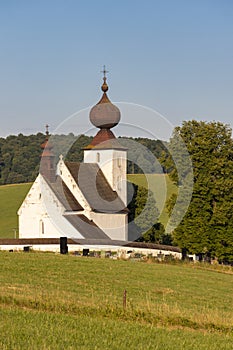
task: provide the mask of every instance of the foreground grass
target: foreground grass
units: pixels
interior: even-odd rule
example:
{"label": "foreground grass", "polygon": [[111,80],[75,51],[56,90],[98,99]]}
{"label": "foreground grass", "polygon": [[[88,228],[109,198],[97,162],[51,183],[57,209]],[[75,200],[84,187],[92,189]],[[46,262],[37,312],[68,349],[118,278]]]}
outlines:
{"label": "foreground grass", "polygon": [[[8,253],[0,252],[1,271],[0,290],[0,349],[109,349],[188,349],[233,349],[232,325],[233,321],[232,305],[233,301],[232,287],[233,283],[233,275],[224,271],[208,271],[203,267],[154,264],[138,262],[113,261],[108,259],[80,258],[73,256],[63,256],[46,253]],[[122,296],[125,289],[127,290],[127,309],[122,308]]]}
{"label": "foreground grass", "polygon": [[19,184],[15,185],[10,185],[0,186],[0,238],[14,238],[15,232],[18,233],[18,223],[17,212],[32,184]]}
{"label": "foreground grass", "polygon": [[177,192],[177,188],[175,184],[171,180],[168,175],[164,174],[146,174],[148,175],[140,174],[128,174],[127,177],[128,181],[129,181],[143,187],[148,188],[153,192],[156,203],[159,210],[161,214],[159,220],[165,227],[167,223],[169,218],[169,217],[165,207],[166,201],[170,198],[172,194]]}
{"label": "foreground grass", "polygon": [[[187,331],[180,329],[171,330],[162,328],[158,328],[148,325],[143,325],[129,321],[105,319],[98,316],[91,318],[87,316],[54,314],[19,310],[15,311],[9,309],[0,312],[1,318],[5,319],[4,325],[6,332],[0,343],[2,350],[15,349],[38,349],[42,350],[57,349],[94,349],[105,350],[109,349],[118,350],[130,349],[177,350],[185,349],[202,350],[232,350],[232,338],[213,334],[201,334],[197,332]],[[9,335],[7,329],[12,329],[12,320],[14,320],[14,326]]]}

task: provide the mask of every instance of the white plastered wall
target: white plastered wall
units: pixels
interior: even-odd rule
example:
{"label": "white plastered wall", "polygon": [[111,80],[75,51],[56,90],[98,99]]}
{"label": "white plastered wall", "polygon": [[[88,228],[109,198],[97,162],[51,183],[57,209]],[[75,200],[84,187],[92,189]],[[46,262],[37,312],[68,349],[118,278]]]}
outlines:
{"label": "white plastered wall", "polygon": [[64,208],[41,175],[38,176],[31,188],[20,208],[18,212],[19,218],[19,238],[58,238],[65,235],[66,237],[84,238],[63,216],[64,212]]}
{"label": "white plastered wall", "polygon": [[128,240],[128,227],[127,229],[128,219],[127,214],[120,213],[112,214],[100,213],[92,212],[92,218],[95,223],[112,239],[115,240],[124,240],[122,241]]}

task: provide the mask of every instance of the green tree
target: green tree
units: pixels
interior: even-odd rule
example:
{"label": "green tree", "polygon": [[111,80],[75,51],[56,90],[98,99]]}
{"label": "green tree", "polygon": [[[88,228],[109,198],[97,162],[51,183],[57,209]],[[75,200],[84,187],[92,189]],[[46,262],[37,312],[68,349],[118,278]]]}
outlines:
{"label": "green tree", "polygon": [[162,223],[158,222],[157,222],[146,232],[143,235],[140,239],[140,241],[148,242],[153,243],[165,245],[172,245],[173,243],[172,235],[167,233],[165,233],[165,229]]}
{"label": "green tree", "polygon": [[[173,234],[176,242],[180,247],[188,250],[188,252],[197,254],[202,253],[217,257],[219,261],[233,262],[233,159],[233,148],[232,131],[229,126],[218,122],[210,122],[210,123],[194,121],[183,122],[182,127],[178,127],[174,130],[183,140],[190,154],[193,165],[194,185],[192,199],[188,211],[179,226],[174,230]],[[177,169],[174,169],[174,162],[168,156],[166,160],[168,166],[172,169],[171,174],[173,178],[177,181]],[[171,198],[168,204],[170,212],[175,201],[175,198]]]}
{"label": "green tree", "polygon": [[67,155],[66,158],[69,161],[78,162],[82,162],[83,160],[83,149],[90,144],[93,138],[85,135],[80,135],[77,139],[72,145],[69,150]]}
{"label": "green tree", "polygon": [[143,187],[132,184],[134,191],[133,197],[128,206],[129,212],[130,210],[128,217],[130,225],[129,226],[129,235],[130,239],[148,242],[153,242],[163,244],[170,244],[171,242],[167,240],[167,235],[165,233],[164,226],[160,223],[158,221],[159,212],[156,203],[155,199],[152,192]]}
{"label": "green tree", "polygon": [[155,140],[146,138],[133,138],[119,137],[119,142],[123,145],[128,149],[128,151],[127,174],[157,173],[161,173],[161,167],[159,163],[159,160],[163,153],[166,154],[167,152],[167,147],[166,143],[159,140]]}

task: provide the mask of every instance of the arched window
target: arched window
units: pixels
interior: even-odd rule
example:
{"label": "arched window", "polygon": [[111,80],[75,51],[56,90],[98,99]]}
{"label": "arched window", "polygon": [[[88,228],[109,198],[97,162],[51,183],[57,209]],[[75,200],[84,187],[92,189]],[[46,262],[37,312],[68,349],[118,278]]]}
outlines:
{"label": "arched window", "polygon": [[96,155],[96,161],[97,163],[100,162],[100,155],[99,151]]}

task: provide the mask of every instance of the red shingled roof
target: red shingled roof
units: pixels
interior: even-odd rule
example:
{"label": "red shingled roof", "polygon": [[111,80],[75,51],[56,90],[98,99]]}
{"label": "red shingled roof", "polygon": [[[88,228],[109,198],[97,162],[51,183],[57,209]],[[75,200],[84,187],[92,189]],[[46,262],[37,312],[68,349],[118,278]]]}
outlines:
{"label": "red shingled roof", "polygon": [[115,136],[111,130],[107,129],[102,129],[100,130],[99,130],[95,137],[94,137],[92,141],[85,149],[94,149],[92,148],[99,149],[125,149],[119,142],[115,137]]}

